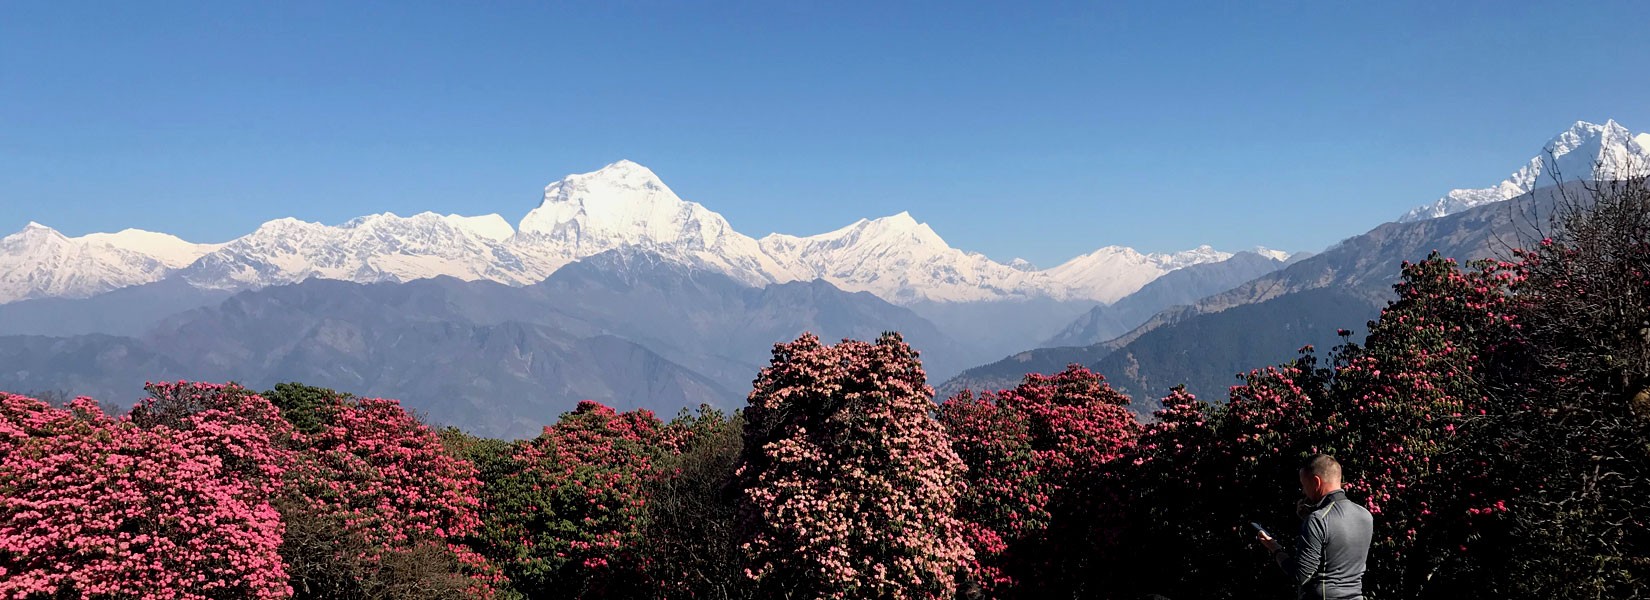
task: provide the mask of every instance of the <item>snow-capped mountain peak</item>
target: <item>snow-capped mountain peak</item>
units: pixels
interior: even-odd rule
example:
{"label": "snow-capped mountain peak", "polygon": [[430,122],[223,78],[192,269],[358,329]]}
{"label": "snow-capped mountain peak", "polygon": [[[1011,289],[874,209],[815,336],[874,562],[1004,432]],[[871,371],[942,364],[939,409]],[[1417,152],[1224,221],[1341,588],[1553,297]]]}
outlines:
{"label": "snow-capped mountain peak", "polygon": [[221,246],[223,244],[195,244],[169,234],[130,228],[114,233],[93,233],[77,238],[87,242],[103,244],[151,257],[172,269],[182,268]]}
{"label": "snow-capped mountain peak", "polygon": [[927,223],[918,221],[907,211],[902,211],[897,214],[869,221],[867,229],[882,235],[900,235],[909,236],[912,240],[924,243],[932,243],[945,244],[943,240]]}
{"label": "snow-capped mountain peak", "polygon": [[1399,222],[1410,222],[1445,216],[1486,204],[1511,199],[1539,188],[1573,180],[1617,179],[1650,173],[1650,135],[1642,134],[1635,137],[1630,131],[1611,119],[1602,124],[1579,121],[1547,142],[1540,153],[1507,179],[1493,187],[1473,189],[1456,189],[1432,204],[1414,209],[1400,218]]}
{"label": "snow-capped mountain peak", "polygon": [[628,160],[621,160],[593,172],[568,176],[546,187],[541,204],[526,215],[518,227],[521,234],[548,237],[579,244],[587,241],[598,242],[605,237],[617,236],[637,241],[646,240],[675,244],[690,220],[715,214],[698,205],[682,200],[649,169]]}
{"label": "snow-capped mountain peak", "polygon": [[1156,254],[1146,255],[1157,265],[1166,271],[1179,269],[1188,266],[1212,262],[1219,262],[1231,258],[1232,253],[1219,251],[1208,245],[1202,245],[1191,250],[1165,254]]}
{"label": "snow-capped mountain peak", "polygon": [[1112,245],[1072,259],[1045,272],[1061,287],[1067,289],[1070,296],[1110,303],[1134,292],[1167,272],[1192,265],[1227,260],[1232,253],[1221,252],[1205,245],[1191,250],[1166,254],[1159,253],[1145,254],[1128,247]]}
{"label": "snow-capped mountain peak", "polygon": [[541,204],[524,217],[512,241],[514,245],[548,257],[552,269],[571,261],[627,246],[652,250],[681,261],[718,270],[751,285],[792,280],[791,274],[762,251],[757,241],[734,230],[725,218],[695,202],[682,200],[649,169],[626,159],[589,173],[571,175],[546,187]]}
{"label": "snow-capped mountain peak", "polygon": [[838,247],[849,245],[897,245],[910,244],[933,247],[949,247],[928,224],[916,221],[906,210],[894,215],[872,219],[859,219],[854,223],[836,230],[812,236],[800,237],[775,234],[768,237],[787,238],[815,245],[830,245]]}
{"label": "snow-capped mountain peak", "polygon": [[15,252],[20,252],[28,246],[59,240],[67,240],[68,238],[52,228],[31,220],[26,226],[17,232],[0,239],[0,251]]}
{"label": "snow-capped mountain peak", "polygon": [[518,285],[540,281],[551,269],[543,260],[520,256],[505,244],[511,237],[507,223],[497,216],[465,217],[425,212],[406,217],[389,212],[358,217],[335,227],[286,217],[265,222],[253,233],[229,242],[182,270],[183,278],[196,286],[217,289],[238,289],[299,282],[312,277],[363,282],[398,281],[444,276],[467,280],[489,280]]}
{"label": "snow-capped mountain peak", "polygon": [[1294,254],[1289,252],[1271,249],[1264,246],[1256,246],[1250,251],[1261,256],[1282,262],[1288,261]]}
{"label": "snow-capped mountain peak", "polygon": [[682,200],[649,169],[628,160],[623,160],[589,173],[571,175],[546,187],[541,204],[526,215],[519,225],[519,235],[568,245],[582,253],[584,245],[607,250],[627,243],[641,245],[684,245],[701,248],[714,245],[716,238],[731,231],[725,219],[697,204]]}
{"label": "snow-capped mountain peak", "polygon": [[845,227],[812,236],[772,234],[760,239],[761,248],[790,272],[804,279],[823,279],[847,291],[866,291],[898,304],[920,301],[961,302],[1042,296],[1054,293],[1044,272],[997,263],[980,254],[966,252],[949,246],[928,224],[917,221],[909,212],[903,212],[875,219],[860,219]]}

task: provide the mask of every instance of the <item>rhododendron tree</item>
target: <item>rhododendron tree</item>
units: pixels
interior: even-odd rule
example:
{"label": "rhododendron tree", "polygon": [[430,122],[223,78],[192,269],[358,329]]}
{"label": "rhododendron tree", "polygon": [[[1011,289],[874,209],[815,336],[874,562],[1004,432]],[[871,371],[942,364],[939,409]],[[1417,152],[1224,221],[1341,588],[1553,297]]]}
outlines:
{"label": "rhododendron tree", "polygon": [[1650,182],[1641,177],[1619,181],[1588,183],[1580,190],[1562,187],[1551,230],[1518,253],[1510,295],[1520,340],[1528,349],[1527,357],[1499,388],[1510,409],[1503,421],[1503,478],[1520,484],[1521,492],[1510,502],[1514,533],[1503,557],[1506,567],[1495,575],[1510,586],[1509,595],[1547,598],[1642,597],[1650,570],[1650,496],[1643,492],[1650,483],[1650,287]]}
{"label": "rhododendron tree", "polygon": [[950,598],[956,590],[956,575],[974,558],[961,522],[953,516],[965,488],[963,464],[948,441],[943,428],[932,416],[932,396],[916,353],[896,334],[888,333],[871,343],[848,340],[829,347],[810,333],[774,348],[772,361],[760,374],[748,399],[746,439],[737,474],[741,491],[740,518],[748,572],[763,597],[858,598]]}
{"label": "rhododendron tree", "polygon": [[1395,287],[1398,296],[1371,325],[1364,347],[1348,346],[1336,375],[1336,396],[1342,399],[1351,424],[1346,433],[1346,475],[1377,519],[1371,561],[1378,566],[1365,577],[1366,589],[1381,596],[1418,597],[1456,597],[1469,591],[1456,587],[1478,553],[1466,550],[1505,509],[1510,490],[1491,477],[1493,423],[1503,410],[1492,398],[1484,380],[1508,360],[1515,326],[1505,289],[1514,276],[1501,265],[1489,261],[1467,272],[1435,253],[1420,263],[1404,263],[1402,279]]}
{"label": "rhododendron tree", "polygon": [[303,517],[330,522],[364,542],[355,552],[342,563],[381,564],[401,552],[448,554],[469,578],[468,594],[489,597],[505,579],[502,573],[464,543],[479,527],[480,485],[473,465],[446,452],[439,435],[409,414],[394,400],[335,397],[320,411],[322,424],[314,434],[301,436],[300,449],[291,484],[303,501],[299,508],[313,513]]}
{"label": "rhododendron tree", "polygon": [[967,466],[967,492],[959,499],[958,516],[963,522],[965,538],[976,556],[969,566],[969,583],[995,596],[1004,596],[1014,589],[1016,571],[1024,570],[1024,565],[1012,563],[1020,557],[1009,552],[1045,532],[1051,518],[1047,507],[1056,484],[1043,477],[1033,447],[1027,415],[999,401],[997,393],[987,391],[977,396],[966,389],[940,405],[937,418],[945,425],[954,449]]}
{"label": "rhododendron tree", "polygon": [[[1028,374],[1017,388],[975,396],[967,392],[947,400],[939,409],[939,418],[946,426],[955,449],[969,467],[969,488],[959,511],[976,554],[972,578],[986,590],[996,595],[1044,596],[1073,594],[1088,584],[1109,585],[1111,557],[1107,554],[1115,549],[1123,520],[1123,493],[1120,466],[1113,463],[1128,454],[1138,433],[1138,424],[1127,408],[1129,399],[1106,384],[1102,377],[1078,364],[1054,375]],[[1048,576],[1058,572],[1083,572],[1086,578]]]}
{"label": "rhododendron tree", "polygon": [[325,388],[293,382],[286,382],[277,384],[261,394],[279,410],[280,414],[297,432],[305,434],[316,434],[328,423],[339,405],[352,399],[353,395]]}
{"label": "rhododendron tree", "polygon": [[75,423],[74,414],[68,410],[59,410],[40,400],[22,395],[0,392],[0,460],[6,459],[11,452],[34,438],[50,437],[63,433],[67,427]]}
{"label": "rhododendron tree", "polygon": [[7,394],[0,396],[0,555],[0,593],[10,597],[285,598],[291,593],[278,549],[284,531],[278,513],[268,502],[272,482],[265,477],[280,474],[266,442],[255,432],[233,423],[221,410],[209,409],[186,418],[185,429],[155,422],[144,428],[129,420],[113,420],[89,399],[76,400],[68,409],[53,409],[35,401]]}
{"label": "rhododendron tree", "polygon": [[585,401],[533,440],[520,444],[514,454],[515,472],[488,484],[487,552],[507,570],[517,589],[531,596],[576,597],[608,597],[624,595],[646,585],[642,579],[643,533],[647,503],[643,486],[652,473],[652,463],[660,451],[662,423],[648,410],[619,413],[600,403]]}
{"label": "rhododendron tree", "polygon": [[1130,491],[1130,526],[1124,543],[1133,553],[1119,562],[1133,574],[1131,590],[1137,593],[1159,593],[1169,597],[1215,597],[1209,592],[1218,587],[1207,584],[1227,575],[1220,567],[1230,564],[1227,560],[1211,561],[1208,548],[1220,542],[1230,543],[1230,537],[1215,534],[1231,527],[1211,517],[1211,499],[1219,497],[1222,487],[1230,484],[1232,467],[1216,428],[1219,412],[1216,407],[1195,397],[1182,386],[1172,389],[1146,424],[1131,458],[1125,488]]}
{"label": "rhododendron tree", "polygon": [[242,482],[270,500],[281,493],[288,469],[295,459],[293,447],[295,431],[280,415],[274,405],[260,395],[234,384],[216,384],[180,381],[146,384],[145,389],[150,395],[131,409],[129,416],[132,423],[145,429],[169,429],[183,443],[198,446],[204,451],[219,457],[227,473],[240,478]]}
{"label": "rhododendron tree", "polygon": [[658,598],[728,599],[749,597],[749,583],[741,572],[739,543],[735,535],[736,495],[731,488],[733,475],[742,449],[744,421],[739,414],[729,415],[703,404],[692,414],[685,409],[665,426],[662,445],[665,450],[654,465],[655,475],[646,483],[647,512],[645,552],[649,581],[656,585]]}

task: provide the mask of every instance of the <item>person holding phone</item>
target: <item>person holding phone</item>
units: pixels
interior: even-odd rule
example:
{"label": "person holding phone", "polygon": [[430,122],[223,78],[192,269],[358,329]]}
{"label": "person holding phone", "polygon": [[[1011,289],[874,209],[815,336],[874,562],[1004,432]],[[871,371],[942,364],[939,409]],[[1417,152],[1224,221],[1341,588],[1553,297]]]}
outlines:
{"label": "person holding phone", "polygon": [[1304,512],[1293,550],[1286,549],[1268,532],[1257,524],[1252,524],[1257,530],[1257,540],[1271,552],[1274,559],[1296,585],[1297,598],[1316,600],[1363,600],[1362,581],[1373,531],[1373,517],[1366,508],[1349,500],[1341,487],[1341,466],[1333,457],[1320,454],[1307,459],[1299,471],[1299,482],[1306,502],[1297,507]]}

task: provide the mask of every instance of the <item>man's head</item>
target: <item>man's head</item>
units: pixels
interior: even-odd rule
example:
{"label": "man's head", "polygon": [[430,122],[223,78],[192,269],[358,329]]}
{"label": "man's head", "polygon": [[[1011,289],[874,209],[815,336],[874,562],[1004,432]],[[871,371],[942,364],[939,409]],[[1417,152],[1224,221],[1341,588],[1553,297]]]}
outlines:
{"label": "man's head", "polygon": [[1322,454],[1317,454],[1307,459],[1302,465],[1299,471],[1299,477],[1303,494],[1310,502],[1318,502],[1325,496],[1341,488],[1342,469],[1339,463],[1332,457]]}

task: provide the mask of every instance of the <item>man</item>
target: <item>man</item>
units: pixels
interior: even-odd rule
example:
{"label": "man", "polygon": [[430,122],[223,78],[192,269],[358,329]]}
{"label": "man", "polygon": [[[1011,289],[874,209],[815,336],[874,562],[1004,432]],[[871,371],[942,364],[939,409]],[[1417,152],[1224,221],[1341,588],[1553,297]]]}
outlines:
{"label": "man", "polygon": [[1308,459],[1298,472],[1306,506],[1293,551],[1285,549],[1275,540],[1261,531],[1258,539],[1272,554],[1277,563],[1294,581],[1299,599],[1326,600],[1362,600],[1362,579],[1372,535],[1373,519],[1368,510],[1348,499],[1341,487],[1341,465],[1330,456],[1319,454]]}

